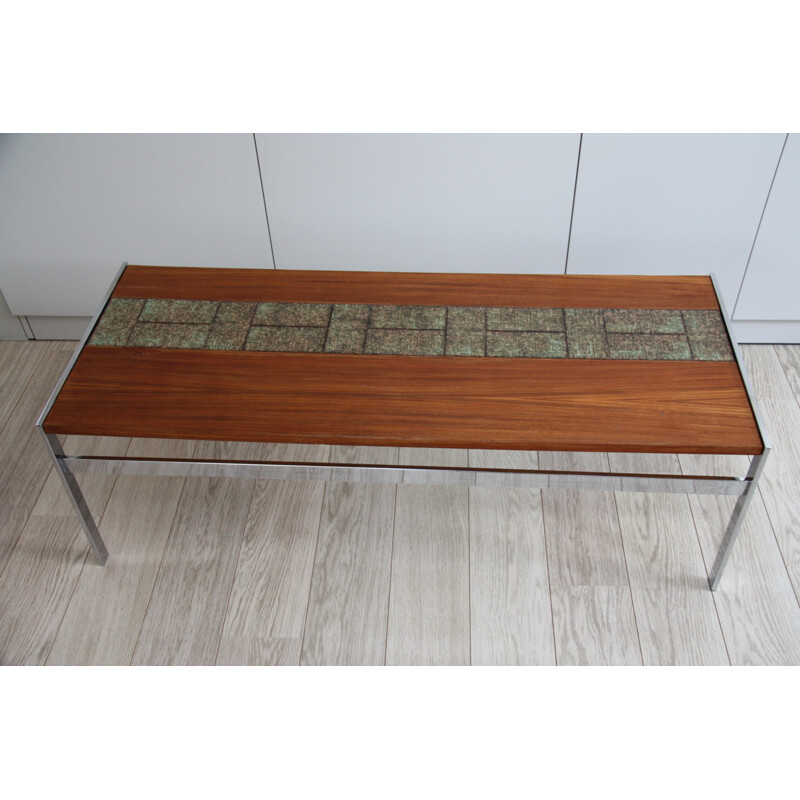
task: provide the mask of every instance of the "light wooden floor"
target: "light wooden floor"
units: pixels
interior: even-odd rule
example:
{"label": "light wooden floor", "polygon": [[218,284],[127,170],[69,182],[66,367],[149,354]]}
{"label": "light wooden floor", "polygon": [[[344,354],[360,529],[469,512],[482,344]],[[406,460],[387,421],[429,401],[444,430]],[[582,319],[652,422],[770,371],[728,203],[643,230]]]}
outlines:
{"label": "light wooden floor", "polygon": [[[775,447],[719,591],[711,595],[706,576],[734,502],[733,498],[585,492],[227,480],[219,479],[84,476],[81,481],[112,557],[104,569],[96,564],[33,425],[76,343],[68,342],[0,342],[0,664],[479,664],[483,665],[540,664],[800,664],[800,346],[748,346],[743,351]],[[358,459],[366,462],[668,471],[676,473],[741,466],[741,459],[658,456],[535,454],[221,444],[108,439],[68,443],[67,449],[123,454],[251,458]]]}

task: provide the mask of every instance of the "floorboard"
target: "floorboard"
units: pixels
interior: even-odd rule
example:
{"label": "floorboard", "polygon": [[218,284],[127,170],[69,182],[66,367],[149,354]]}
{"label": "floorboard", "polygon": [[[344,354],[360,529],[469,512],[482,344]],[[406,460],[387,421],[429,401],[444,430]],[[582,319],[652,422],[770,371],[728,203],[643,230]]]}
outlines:
{"label": "floorboard", "polygon": [[772,346],[751,346],[745,349],[743,356],[757,395],[767,433],[773,444],[773,449],[769,456],[760,481],[759,489],[797,597],[800,598],[800,409],[786,374],[792,375],[792,382],[797,382],[793,363],[782,363]]}
{"label": "floorboard", "polygon": [[[184,487],[133,658],[132,664],[211,665],[215,663],[240,547],[255,481],[225,478],[187,478]],[[212,460],[260,460],[262,448],[261,444],[214,442],[199,442],[193,457]]]}
{"label": "floorboard", "polygon": [[[138,639],[184,483],[184,478],[123,476],[115,484],[103,517],[101,533],[111,556],[104,568],[88,562],[82,572],[47,660],[48,664],[126,665],[130,663]],[[126,455],[140,457],[191,457],[195,442],[174,442],[167,440],[133,440]]]}

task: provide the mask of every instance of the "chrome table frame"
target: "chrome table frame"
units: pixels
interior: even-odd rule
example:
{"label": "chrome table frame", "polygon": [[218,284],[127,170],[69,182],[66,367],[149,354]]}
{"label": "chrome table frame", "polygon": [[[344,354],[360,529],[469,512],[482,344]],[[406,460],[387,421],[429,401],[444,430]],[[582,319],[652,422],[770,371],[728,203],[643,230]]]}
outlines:
{"label": "chrome table frame", "polygon": [[753,456],[745,476],[684,475],[461,468],[302,462],[256,461],[201,461],[186,459],[109,458],[93,456],[65,455],[59,435],[46,433],[43,427],[46,418],[100,317],[128,262],[122,265],[36,423],[59,475],[78,515],[99,564],[105,565],[108,553],[76,478],[77,474],[90,473],[262,479],[283,479],[342,482],[484,486],[541,489],[568,489],[734,495],[738,498],[710,573],[709,584],[712,591],[716,590],[755,491],[771,448],[715,277],[711,276],[717,298],[764,448],[761,454]]}

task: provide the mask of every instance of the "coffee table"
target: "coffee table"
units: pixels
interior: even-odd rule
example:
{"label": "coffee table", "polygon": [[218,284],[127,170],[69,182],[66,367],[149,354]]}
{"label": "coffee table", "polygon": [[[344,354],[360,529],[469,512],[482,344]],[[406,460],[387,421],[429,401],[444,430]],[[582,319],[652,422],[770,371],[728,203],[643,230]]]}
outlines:
{"label": "coffee table", "polygon": [[[37,423],[100,564],[109,556],[75,476],[82,473],[185,475],[489,486],[683,492],[739,495],[708,580],[715,590],[764,466],[770,446],[713,276],[621,276],[458,274],[222,269],[123,265]],[[60,436],[73,435],[372,446],[648,453],[738,454],[752,457],[744,476],[635,474],[266,461],[208,461],[65,455]]]}

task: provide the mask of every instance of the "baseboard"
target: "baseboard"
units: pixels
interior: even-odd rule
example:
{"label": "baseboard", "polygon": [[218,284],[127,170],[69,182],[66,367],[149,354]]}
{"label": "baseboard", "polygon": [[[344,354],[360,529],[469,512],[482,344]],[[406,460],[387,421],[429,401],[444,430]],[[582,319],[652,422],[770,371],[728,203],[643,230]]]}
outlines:
{"label": "baseboard", "polygon": [[91,317],[79,317],[71,316],[67,317],[47,316],[26,316],[34,336],[38,340],[80,340],[83,336],[91,321]]}
{"label": "baseboard", "polygon": [[732,324],[737,341],[742,344],[800,344],[800,321],[740,321],[734,320]]}

